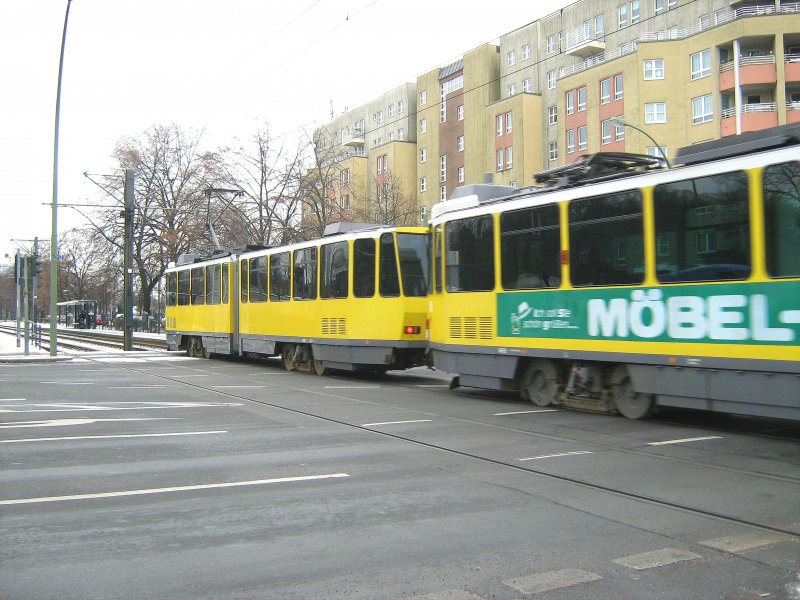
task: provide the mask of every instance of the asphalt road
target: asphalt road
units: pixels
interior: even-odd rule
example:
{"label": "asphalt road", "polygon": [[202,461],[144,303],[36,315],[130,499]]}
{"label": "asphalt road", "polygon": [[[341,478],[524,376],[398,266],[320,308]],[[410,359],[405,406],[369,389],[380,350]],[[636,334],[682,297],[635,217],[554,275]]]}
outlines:
{"label": "asphalt road", "polygon": [[424,369],[382,376],[318,376],[284,372],[277,363],[192,359],[157,351],[127,356],[111,352],[60,364],[0,364],[0,599],[331,599],[335,598],[441,600],[716,598],[800,600],[800,430],[789,423],[678,413],[643,422],[565,410],[543,410],[508,395],[471,390],[448,391],[446,376]]}

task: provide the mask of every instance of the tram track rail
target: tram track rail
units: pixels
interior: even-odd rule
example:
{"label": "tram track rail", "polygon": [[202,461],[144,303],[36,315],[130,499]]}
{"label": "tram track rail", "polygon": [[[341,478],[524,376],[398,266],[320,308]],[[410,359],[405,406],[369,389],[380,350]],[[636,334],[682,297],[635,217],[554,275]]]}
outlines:
{"label": "tram track rail", "polygon": [[[58,335],[58,347],[81,352],[89,352],[100,351],[97,347],[123,350],[124,344],[122,333],[106,331],[102,333],[91,330],[72,330],[59,328]],[[138,336],[134,334],[132,350],[136,351],[157,350],[168,350],[166,340],[150,338],[143,336]],[[16,335],[16,327],[0,324],[0,334]],[[41,349],[50,350],[49,335],[43,334],[41,341]]]}
{"label": "tram track rail", "polygon": [[[800,536],[800,523],[789,526],[778,526],[646,494],[566,475],[546,471],[529,465],[516,464],[510,460],[494,458],[427,440],[382,430],[323,414],[250,397],[233,392],[183,380],[177,377],[150,371],[130,365],[115,365],[121,368],[192,388],[221,395],[239,402],[250,403],[333,424],[397,441],[529,475],[563,483],[590,491],[604,493],[626,499],[761,531],[793,537]],[[336,393],[283,384],[273,384],[276,388],[309,394],[333,397],[344,400],[389,408],[400,408],[412,413],[482,427],[505,430],[512,433],[561,442],[578,442],[588,447],[634,455],[759,478],[767,482],[779,482],[800,486],[800,475],[794,477],[670,456],[648,451],[619,447],[594,441],[585,441],[570,437],[529,431],[519,428],[487,423],[483,421],[432,412],[422,411],[380,402],[365,400]],[[101,358],[94,358],[88,355],[87,360],[102,362]],[[553,501],[551,497],[541,496],[544,501]],[[785,442],[785,438],[775,438]]]}

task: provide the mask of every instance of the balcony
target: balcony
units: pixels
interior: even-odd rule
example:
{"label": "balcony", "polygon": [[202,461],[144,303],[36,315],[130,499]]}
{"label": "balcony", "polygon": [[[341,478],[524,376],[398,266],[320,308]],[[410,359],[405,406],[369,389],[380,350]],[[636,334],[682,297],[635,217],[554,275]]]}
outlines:
{"label": "balcony", "polygon": [[786,54],[784,58],[785,68],[785,80],[787,83],[794,82],[800,82],[800,54]]}
{"label": "balcony", "polygon": [[[773,102],[763,103],[747,104],[743,105],[741,110],[742,132],[758,131],[777,126],[778,122],[777,105]],[[736,108],[724,109],[721,114],[721,137],[736,135]]]}
{"label": "balcony", "polygon": [[[763,56],[742,56],[739,60],[739,80],[740,86],[762,85],[773,86],[777,81],[777,74],[774,54]],[[721,92],[732,90],[735,86],[734,62],[730,61],[720,65],[719,87]]]}
{"label": "balcony", "polygon": [[591,32],[587,32],[584,28],[580,28],[566,33],[566,43],[565,54],[584,58],[604,51],[606,47],[603,34],[601,31],[595,33]]}
{"label": "balcony", "polygon": [[800,123],[800,102],[786,102],[786,123]]}
{"label": "balcony", "polygon": [[342,145],[352,147],[363,146],[365,142],[364,137],[364,131],[360,129],[355,129],[352,133],[346,132],[351,135],[343,135]]}

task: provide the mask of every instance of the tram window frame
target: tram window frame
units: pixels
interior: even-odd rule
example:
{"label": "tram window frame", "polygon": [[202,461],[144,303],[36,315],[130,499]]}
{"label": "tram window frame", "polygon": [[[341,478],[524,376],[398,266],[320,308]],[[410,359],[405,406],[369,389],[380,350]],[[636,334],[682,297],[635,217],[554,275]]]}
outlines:
{"label": "tram window frame", "polygon": [[375,282],[377,253],[376,248],[376,240],[373,238],[363,238],[354,240],[353,247],[353,295],[357,298],[374,298],[376,289]]}
{"label": "tram window frame", "polygon": [[290,251],[274,253],[269,256],[269,298],[270,302],[281,302],[290,300],[291,282],[291,262]]}
{"label": "tram window frame", "polygon": [[212,264],[206,266],[206,304],[211,305],[216,305],[220,304],[221,296],[220,284],[221,272],[221,264]]}
{"label": "tram window frame", "polygon": [[248,289],[249,287],[248,275],[249,269],[249,259],[242,259],[239,261],[240,299],[241,303],[248,303],[249,299]]}
{"label": "tram window frame", "polygon": [[396,252],[396,245],[393,233],[385,233],[380,236],[379,263],[379,293],[381,297],[399,297],[401,293]]}
{"label": "tram window frame", "polygon": [[202,267],[195,267],[190,269],[190,278],[191,280],[190,287],[191,305],[205,305],[205,268],[201,266]]}
{"label": "tram window frame", "polygon": [[540,289],[557,288],[561,282],[561,233],[560,212],[557,203],[501,213],[500,219],[501,267],[501,279],[504,290]]}
{"label": "tram window frame", "polygon": [[434,293],[441,294],[443,287],[443,230],[441,225],[437,225],[434,229],[433,243],[434,247]]}
{"label": "tram window frame", "polygon": [[570,255],[569,268],[571,285],[577,287],[641,285],[644,281],[645,272],[645,246],[642,192],[636,188],[611,194],[573,200],[568,205]]}
{"label": "tram window frame", "polygon": [[313,300],[317,298],[317,264],[318,250],[316,246],[297,249],[293,252],[293,272],[292,293],[293,299],[298,301]]}
{"label": "tram window frame", "polygon": [[249,260],[248,278],[249,280],[248,290],[250,303],[262,303],[267,301],[267,258],[265,255],[254,257]]}
{"label": "tram window frame", "polygon": [[339,299],[348,297],[349,287],[349,245],[347,241],[340,241],[322,245],[320,249],[320,299]]}
{"label": "tram window frame", "polygon": [[[796,251],[800,246],[800,193],[800,162],[795,161],[765,166],[762,178],[762,184],[764,199],[764,214],[766,269],[769,276],[773,278],[800,277],[800,257]],[[780,178],[785,181],[782,185]]]}
{"label": "tram window frame", "polygon": [[655,236],[669,239],[670,256],[657,264],[656,275],[659,282],[665,284],[705,281],[734,281],[747,279],[752,272],[749,193],[748,174],[741,169],[727,172],[682,180],[654,186],[653,196]]}
{"label": "tram window frame", "polygon": [[168,272],[165,277],[166,305],[169,306],[177,306],[177,272]]}
{"label": "tram window frame", "polygon": [[430,286],[430,236],[426,233],[409,233],[397,232],[396,237],[399,259],[399,268],[401,279],[403,295],[407,297],[423,297],[429,294]]}
{"label": "tram window frame", "polygon": [[190,298],[191,282],[189,269],[185,269],[177,272],[177,279],[178,289],[177,294],[178,306],[190,306]]}
{"label": "tram window frame", "polygon": [[225,263],[221,265],[221,304],[227,305],[229,301],[229,263]]}
{"label": "tram window frame", "polygon": [[447,292],[470,292],[493,291],[495,286],[494,220],[491,215],[481,215],[450,221],[445,224],[445,288]]}

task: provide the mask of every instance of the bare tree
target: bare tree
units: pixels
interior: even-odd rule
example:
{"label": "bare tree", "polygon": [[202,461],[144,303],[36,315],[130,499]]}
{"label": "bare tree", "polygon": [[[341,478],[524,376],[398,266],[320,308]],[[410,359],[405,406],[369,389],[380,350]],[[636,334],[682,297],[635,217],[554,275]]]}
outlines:
{"label": "bare tree", "polygon": [[363,214],[358,215],[360,220],[382,224],[398,226],[411,226],[420,224],[419,211],[416,198],[412,195],[405,192],[402,178],[390,172],[374,182],[373,189],[374,193],[369,206],[365,207]]}

